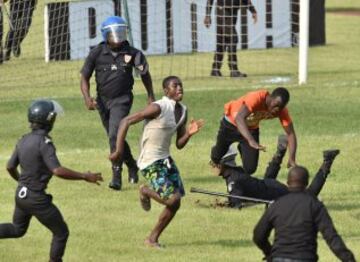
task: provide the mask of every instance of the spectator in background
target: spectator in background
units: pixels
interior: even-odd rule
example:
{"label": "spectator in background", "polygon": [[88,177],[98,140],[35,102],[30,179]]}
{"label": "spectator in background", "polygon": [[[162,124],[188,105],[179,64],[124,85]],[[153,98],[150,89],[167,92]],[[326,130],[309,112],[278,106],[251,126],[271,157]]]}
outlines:
{"label": "spectator in background", "polygon": [[[222,76],[220,70],[222,63],[224,52],[228,51],[228,60],[230,71],[230,77],[246,77],[247,75],[238,70],[237,59],[236,55],[238,39],[236,28],[237,19],[239,10],[242,5],[247,6],[252,15],[255,24],[257,21],[257,12],[250,0],[217,0],[216,7],[216,49],[214,57],[214,61],[212,67],[211,76],[215,76],[219,77]],[[206,15],[204,21],[205,27],[210,27],[211,23],[211,11],[214,0],[207,0]]]}
{"label": "spectator in background", "polygon": [[25,38],[28,32],[31,25],[33,13],[37,3],[37,0],[10,0],[10,15],[9,26],[10,28],[7,35],[4,47],[5,48],[4,53],[4,61],[9,60],[12,52],[15,57],[19,57],[21,53],[21,43]]}
{"label": "spectator in background", "polygon": [[[336,230],[325,206],[310,192],[306,190],[309,176],[307,169],[298,165],[289,171],[287,182],[290,193],[280,198],[267,209],[255,228],[253,239],[256,244],[263,252],[267,261],[278,262],[309,262],[318,260],[317,251],[317,233],[320,231],[328,245],[337,257],[342,261],[351,262],[355,261],[354,255],[346,246]],[[275,236],[273,245],[271,245],[268,239],[273,228],[275,231]]]}

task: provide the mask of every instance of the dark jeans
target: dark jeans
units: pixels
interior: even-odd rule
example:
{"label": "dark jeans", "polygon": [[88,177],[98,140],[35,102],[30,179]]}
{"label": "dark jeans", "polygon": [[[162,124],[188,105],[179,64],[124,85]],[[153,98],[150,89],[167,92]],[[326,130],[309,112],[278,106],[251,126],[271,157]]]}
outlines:
{"label": "dark jeans", "polygon": [[14,49],[12,50],[19,48],[21,43],[26,36],[29,30],[30,26],[32,22],[32,17],[36,4],[37,0],[21,0],[23,1],[15,0],[10,0],[10,20],[14,28],[14,30],[10,29],[7,35],[5,47],[9,50]]}
{"label": "dark jeans", "polygon": [[[211,159],[214,163],[218,164],[223,156],[225,155],[228,150],[230,145],[235,142],[239,142],[238,147],[241,157],[244,169],[246,174],[252,174],[256,171],[258,163],[259,154],[259,150],[252,148],[240,133],[236,127],[223,118],[220,122],[220,127],[217,136],[216,144],[212,147],[211,154]],[[251,129],[250,133],[259,144],[259,129]]]}
{"label": "dark jeans", "polygon": [[17,187],[15,201],[16,203],[13,218],[13,223],[8,223],[0,224],[0,239],[7,238],[18,238],[24,236],[29,226],[30,221],[33,215],[39,220],[39,222],[49,229],[53,235],[50,252],[50,262],[58,262],[62,261],[67,241],[69,234],[69,230],[58,208],[53,204],[51,195],[46,194],[43,192],[35,192],[28,190],[26,198],[19,198],[18,193],[21,187]]}
{"label": "dark jeans", "polygon": [[[128,115],[132,106],[133,100],[133,94],[129,93],[116,98],[110,99],[103,97],[97,97],[98,110],[104,127],[108,135],[110,148],[110,152],[114,152],[116,148],[117,133],[118,131],[120,121]],[[124,149],[124,153],[122,157],[117,164],[121,167],[123,162],[124,162],[129,166],[137,165],[133,157],[128,143],[125,141]]]}

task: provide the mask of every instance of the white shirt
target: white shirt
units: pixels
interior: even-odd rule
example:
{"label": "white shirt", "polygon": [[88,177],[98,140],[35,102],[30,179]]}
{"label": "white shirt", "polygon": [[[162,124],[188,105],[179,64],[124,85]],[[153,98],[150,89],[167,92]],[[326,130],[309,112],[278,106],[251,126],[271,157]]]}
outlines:
{"label": "white shirt", "polygon": [[178,127],[184,123],[186,115],[186,107],[180,103],[182,110],[182,114],[180,119],[178,123],[176,123],[175,116],[175,107],[176,101],[172,100],[165,96],[163,98],[154,102],[160,106],[161,112],[157,118],[145,121],[145,124],[141,142],[141,152],[137,162],[138,166],[141,170],[145,168],[157,160],[164,159],[170,156],[170,151],[171,139],[174,133],[177,131]]}

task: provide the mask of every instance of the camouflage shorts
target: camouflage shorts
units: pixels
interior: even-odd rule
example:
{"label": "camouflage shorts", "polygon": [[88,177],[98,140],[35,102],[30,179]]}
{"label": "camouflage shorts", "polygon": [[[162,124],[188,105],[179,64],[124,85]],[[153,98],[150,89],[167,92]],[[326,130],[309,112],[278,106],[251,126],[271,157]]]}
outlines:
{"label": "camouflage shorts", "polygon": [[179,172],[176,166],[174,161],[169,156],[169,158],[158,160],[153,163],[141,171],[142,175],[146,178],[150,185],[153,190],[158,193],[161,198],[166,199],[172,194],[178,191],[182,196],[185,195],[185,191],[183,185]]}

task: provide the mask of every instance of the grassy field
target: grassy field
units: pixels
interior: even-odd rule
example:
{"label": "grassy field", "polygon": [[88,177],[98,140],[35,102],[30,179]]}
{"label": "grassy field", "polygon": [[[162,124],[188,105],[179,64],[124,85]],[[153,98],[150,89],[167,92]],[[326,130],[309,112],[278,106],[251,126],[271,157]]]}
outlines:
{"label": "grassy field", "polygon": [[[100,187],[80,182],[70,182],[55,178],[51,180],[48,190],[54,197],[54,202],[61,210],[71,232],[63,261],[261,261],[262,255],[252,242],[252,231],[263,211],[263,207],[253,207],[239,211],[214,207],[215,198],[187,193],[180,210],[173,222],[164,233],[160,241],[166,245],[165,250],[152,250],[143,246],[143,241],[153,226],[162,208],[155,203],[148,214],[141,209],[138,199],[138,187],[124,183],[124,190],[120,192],[110,191],[107,186],[110,176],[107,140],[97,114],[85,110],[76,79],[64,85],[56,84],[31,88],[25,85],[7,85],[4,73],[14,74],[25,69],[32,61],[36,64],[38,58],[25,58],[28,62],[12,61],[0,74],[0,115],[1,119],[0,134],[1,143],[0,150],[0,222],[11,222],[14,205],[14,191],[17,184],[6,174],[5,165],[18,138],[28,130],[26,110],[30,101],[38,97],[54,97],[65,107],[65,117],[58,119],[52,135],[62,164],[75,169],[102,171],[105,181]],[[360,260],[360,171],[358,158],[360,147],[360,112],[359,107],[360,85],[360,35],[353,30],[360,27],[360,17],[329,14],[327,18],[327,46],[310,49],[309,72],[309,83],[298,87],[292,73],[297,64],[286,60],[296,54],[296,50],[275,50],[239,52],[244,70],[250,74],[250,78],[236,81],[228,79],[216,80],[209,78],[184,80],[185,96],[184,103],[188,105],[192,118],[205,118],[206,126],[181,152],[172,147],[172,154],[181,172],[187,191],[193,186],[225,192],[224,181],[212,175],[208,166],[210,148],[213,145],[224,103],[251,90],[262,87],[272,89],[277,86],[266,81],[273,76],[289,76],[292,80],[284,85],[291,91],[290,109],[298,136],[298,163],[307,166],[311,173],[316,172],[321,162],[322,150],[335,147],[341,149],[341,154],[335,162],[332,172],[320,197],[327,207],[339,232],[356,257]],[[20,239],[0,240],[0,261],[47,261],[51,234],[34,218],[26,235]],[[282,132],[277,120],[262,123],[261,142],[268,147],[268,153],[261,153],[257,176],[261,176],[276,146],[277,135]],[[138,143],[141,132],[141,125],[130,128],[129,140],[136,156],[139,152]],[[320,261],[338,261],[319,236],[319,249]],[[135,88],[135,102],[133,111],[143,107],[145,100],[142,84],[137,80]],[[41,74],[45,82],[56,77],[56,67],[66,67],[67,63],[42,68]],[[161,63],[161,57],[150,57],[150,65]],[[157,98],[161,97],[160,82],[155,80]],[[279,176],[280,181],[285,181],[287,171],[284,167]]]}

